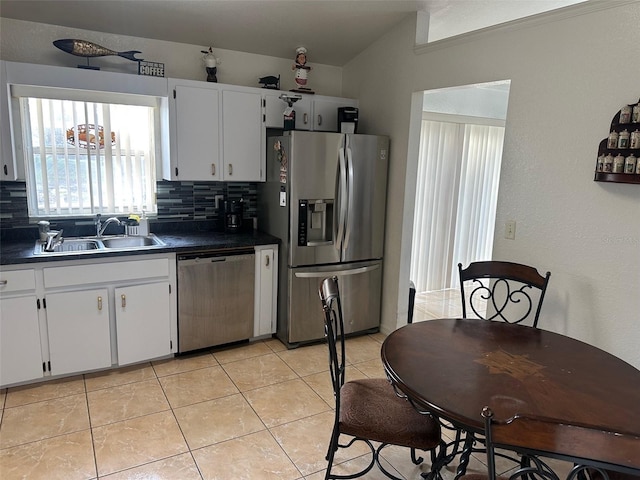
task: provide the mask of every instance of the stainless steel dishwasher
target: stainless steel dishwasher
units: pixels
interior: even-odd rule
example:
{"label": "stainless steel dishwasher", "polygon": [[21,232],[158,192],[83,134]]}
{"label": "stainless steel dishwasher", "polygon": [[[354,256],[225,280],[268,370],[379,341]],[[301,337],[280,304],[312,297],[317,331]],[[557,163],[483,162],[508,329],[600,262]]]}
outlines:
{"label": "stainless steel dishwasher", "polygon": [[179,255],[177,259],[178,281],[178,349],[179,353],[247,339],[253,336],[255,275],[254,249],[243,249],[201,252]]}

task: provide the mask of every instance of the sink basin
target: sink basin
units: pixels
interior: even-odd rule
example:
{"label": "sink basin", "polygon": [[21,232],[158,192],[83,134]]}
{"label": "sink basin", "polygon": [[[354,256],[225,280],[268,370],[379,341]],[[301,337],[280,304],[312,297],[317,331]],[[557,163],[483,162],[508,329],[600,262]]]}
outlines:
{"label": "sink basin", "polygon": [[149,247],[157,247],[166,245],[158,238],[153,234],[146,236],[118,236],[78,238],[65,238],[63,243],[56,245],[53,251],[45,251],[43,242],[37,241],[35,245],[34,254],[39,255],[62,255],[88,253],[92,252],[96,253],[117,250],[124,250]]}
{"label": "sink basin", "polygon": [[102,242],[105,248],[109,249],[139,247],[152,246],[161,246],[165,244],[155,236],[128,236],[126,237],[115,237],[103,238]]}
{"label": "sink basin", "polygon": [[41,242],[36,242],[35,253],[38,254],[67,253],[77,252],[94,251],[103,248],[99,241],[90,239],[64,239],[64,242],[55,246],[53,252],[45,251],[45,244]]}

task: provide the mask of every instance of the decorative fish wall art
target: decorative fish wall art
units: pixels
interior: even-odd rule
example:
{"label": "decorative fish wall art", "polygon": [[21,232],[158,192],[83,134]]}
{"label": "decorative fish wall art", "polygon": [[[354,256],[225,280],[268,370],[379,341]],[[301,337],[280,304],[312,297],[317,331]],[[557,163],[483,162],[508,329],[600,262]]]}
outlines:
{"label": "decorative fish wall art", "polygon": [[87,58],[87,65],[78,65],[79,68],[99,69],[100,68],[89,65],[89,58],[108,56],[118,56],[133,61],[139,62],[143,60],[134,56],[142,52],[134,50],[119,52],[112,50],[89,41],[76,39],[60,39],[53,42],[54,46],[65,52],[77,56]]}

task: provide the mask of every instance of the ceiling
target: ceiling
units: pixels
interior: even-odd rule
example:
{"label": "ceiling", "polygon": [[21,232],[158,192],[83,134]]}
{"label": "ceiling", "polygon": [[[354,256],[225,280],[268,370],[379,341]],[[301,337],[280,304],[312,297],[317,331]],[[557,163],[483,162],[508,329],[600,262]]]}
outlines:
{"label": "ceiling", "polygon": [[0,16],[16,19],[109,33],[198,45],[246,52],[283,58],[294,57],[296,47],[305,46],[308,50],[309,62],[342,66],[407,17],[418,11],[427,12],[429,20],[429,41],[435,40],[576,3],[583,0],[297,0],[0,0]]}

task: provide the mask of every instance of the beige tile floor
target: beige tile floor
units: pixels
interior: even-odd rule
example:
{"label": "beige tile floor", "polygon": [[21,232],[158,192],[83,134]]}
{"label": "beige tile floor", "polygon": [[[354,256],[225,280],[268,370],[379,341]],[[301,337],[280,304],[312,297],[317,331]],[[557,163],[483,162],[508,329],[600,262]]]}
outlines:
{"label": "beige tile floor", "polygon": [[[217,350],[100,373],[83,375],[0,391],[0,479],[128,480],[299,479],[318,480],[324,478],[325,455],[333,419],[332,398],[325,345],[313,345],[288,351],[278,340],[272,339],[221,350]],[[379,352],[383,336],[376,334],[348,339],[348,379],[383,376]],[[419,473],[428,469],[428,462],[419,467],[412,465],[407,448],[388,447],[383,456],[389,470],[404,478],[420,478]],[[335,463],[338,473],[351,471],[367,462],[366,450],[358,445],[338,452]],[[385,478],[375,468],[364,478],[374,480]],[[485,466],[474,457],[471,469],[483,470]],[[454,478],[452,469],[444,472],[447,479]]]}

